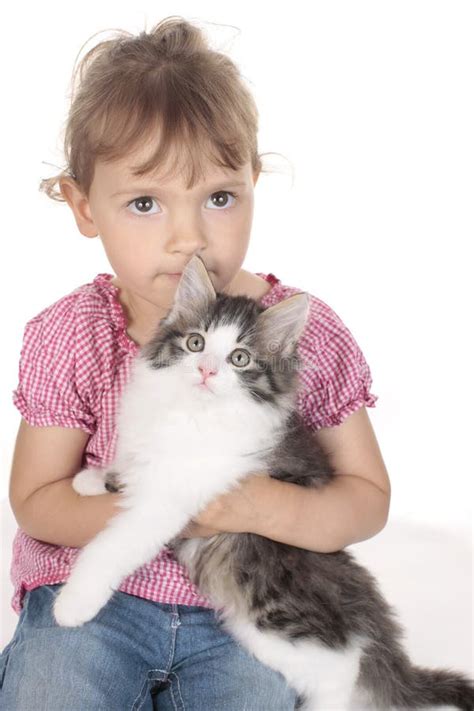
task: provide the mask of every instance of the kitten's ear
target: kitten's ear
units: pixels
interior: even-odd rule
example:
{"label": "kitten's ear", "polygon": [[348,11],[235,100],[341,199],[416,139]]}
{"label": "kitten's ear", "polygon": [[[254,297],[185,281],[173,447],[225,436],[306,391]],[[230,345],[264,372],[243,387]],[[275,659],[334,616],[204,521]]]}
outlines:
{"label": "kitten's ear", "polygon": [[309,312],[309,295],[305,293],[298,293],[263,311],[258,317],[259,329],[263,346],[269,354],[279,354],[284,357],[290,356],[303,331]]}
{"label": "kitten's ear", "polygon": [[216,298],[216,293],[205,266],[201,258],[197,256],[193,256],[184,269],[175,294],[173,306],[167,315],[165,321],[170,322],[179,317],[183,317],[188,320],[201,316],[203,311],[207,311],[212,303]]}

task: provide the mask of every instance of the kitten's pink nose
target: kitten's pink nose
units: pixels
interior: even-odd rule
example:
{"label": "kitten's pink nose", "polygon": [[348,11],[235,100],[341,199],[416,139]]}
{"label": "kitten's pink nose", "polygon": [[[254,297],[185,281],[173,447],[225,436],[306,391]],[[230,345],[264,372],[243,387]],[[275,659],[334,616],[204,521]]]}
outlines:
{"label": "kitten's pink nose", "polygon": [[217,369],[215,368],[210,367],[206,366],[198,366],[198,368],[201,373],[203,378],[203,382],[205,382],[207,378],[211,375],[215,375],[217,373]]}

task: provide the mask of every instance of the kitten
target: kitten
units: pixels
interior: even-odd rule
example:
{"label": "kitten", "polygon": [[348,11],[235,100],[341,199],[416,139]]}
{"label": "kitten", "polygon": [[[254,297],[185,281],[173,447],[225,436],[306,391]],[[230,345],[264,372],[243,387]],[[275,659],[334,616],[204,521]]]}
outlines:
{"label": "kitten", "polygon": [[178,534],[212,499],[234,487],[243,477],[257,472],[300,485],[319,488],[327,485],[336,474],[295,408],[300,362],[296,347],[308,314],[309,300],[305,293],[297,294],[265,310],[250,298],[216,293],[202,261],[194,256],[181,276],[172,308],[133,363],[132,377],[123,392],[117,420],[118,434],[115,459],[105,472],[88,468],[75,475],[73,486],[82,495],[104,493],[104,488],[121,491],[120,511],[100,533],[81,550],[69,579],[55,600],[54,615],[60,626],[78,626],[94,617],[128,574],[151,559],[168,543],[199,589],[212,600],[217,616],[229,633],[262,662],[283,674],[307,710],[348,709],[352,702],[374,705],[378,711],[396,706],[416,709],[425,705],[451,704],[466,711],[474,707],[474,687],[469,679],[452,672],[414,667],[400,644],[401,629],[372,576],[347,552],[317,553],[280,543],[254,534],[219,534],[207,539],[179,539]]}

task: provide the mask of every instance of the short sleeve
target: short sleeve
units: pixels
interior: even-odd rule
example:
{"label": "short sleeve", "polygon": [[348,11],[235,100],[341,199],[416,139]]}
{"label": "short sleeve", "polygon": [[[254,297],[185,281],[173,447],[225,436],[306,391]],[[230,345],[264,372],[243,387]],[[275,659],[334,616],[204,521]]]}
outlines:
{"label": "short sleeve", "polygon": [[57,426],[82,429],[92,435],[96,429],[96,420],[91,407],[91,379],[89,374],[93,369],[89,361],[87,349],[83,347],[73,300],[65,299],[46,309],[25,325],[19,365],[18,386],[13,392],[13,402],[25,420],[32,426]]}
{"label": "short sleeve", "polygon": [[364,407],[374,407],[378,396],[371,393],[372,381],[371,371],[362,351],[351,332],[338,316],[323,302],[312,296],[310,321],[300,342],[300,353],[303,358],[303,386],[299,394],[299,408],[308,427],[313,430],[340,425],[349,415]]}

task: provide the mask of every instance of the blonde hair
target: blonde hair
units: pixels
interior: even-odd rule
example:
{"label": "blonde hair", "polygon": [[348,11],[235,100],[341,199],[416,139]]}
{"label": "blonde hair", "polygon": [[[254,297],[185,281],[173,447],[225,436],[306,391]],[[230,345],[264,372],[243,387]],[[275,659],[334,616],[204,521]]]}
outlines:
{"label": "blonde hair", "polygon": [[237,67],[229,57],[210,48],[201,30],[183,18],[171,16],[161,21],[148,32],[143,31],[136,36],[118,29],[118,36],[101,42],[88,51],[73,72],[71,102],[64,133],[64,151],[66,166],[59,174],[41,181],[40,188],[52,199],[64,202],[61,191],[56,189],[61,178],[67,175],[74,178],[84,194],[88,197],[97,158],[106,162],[122,158],[151,138],[156,147],[148,161],[134,167],[134,175],[144,175],[166,161],[172,147],[178,147],[183,167],[188,169],[187,186],[191,188],[202,174],[202,161],[205,157],[220,166],[236,170],[250,160],[254,173],[262,170],[261,158],[257,150],[258,112],[252,95],[245,85]]}

